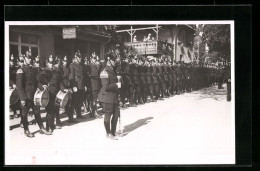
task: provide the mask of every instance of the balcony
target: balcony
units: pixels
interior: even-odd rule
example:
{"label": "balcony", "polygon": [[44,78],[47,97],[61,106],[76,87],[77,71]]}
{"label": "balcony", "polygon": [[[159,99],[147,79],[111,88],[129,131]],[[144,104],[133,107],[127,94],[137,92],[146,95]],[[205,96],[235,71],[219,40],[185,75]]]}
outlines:
{"label": "balcony", "polygon": [[[137,53],[140,55],[148,55],[163,54],[164,51],[169,49],[166,47],[170,46],[171,50],[173,49],[173,44],[162,42],[163,41],[151,40],[153,41],[149,41],[131,42],[125,42],[125,46],[131,46],[136,49]],[[165,49],[163,48],[165,45]]]}

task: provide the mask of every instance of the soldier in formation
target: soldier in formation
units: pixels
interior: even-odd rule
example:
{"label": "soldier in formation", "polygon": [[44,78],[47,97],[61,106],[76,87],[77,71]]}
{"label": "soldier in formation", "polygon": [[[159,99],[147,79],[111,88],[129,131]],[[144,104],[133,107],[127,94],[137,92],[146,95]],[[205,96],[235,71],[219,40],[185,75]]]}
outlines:
{"label": "soldier in formation", "polygon": [[[40,66],[40,59],[37,55],[33,61],[30,52],[27,52],[25,56],[21,55],[17,61],[19,65],[14,67],[14,57],[11,57],[10,64],[10,87],[17,89],[19,96],[19,101],[21,112],[21,122],[26,136],[31,137],[35,136],[29,130],[28,121],[27,116],[31,107],[40,130],[41,134],[52,135],[54,130],[62,127],[59,111],[61,107],[56,102],[56,98],[59,91],[69,94],[69,99],[65,107],[65,112],[68,117],[68,122],[73,123],[78,122],[74,118],[73,113],[76,113],[76,119],[86,119],[82,114],[81,108],[84,107],[85,111],[89,112],[89,116],[93,118],[102,118],[102,115],[98,114],[98,106],[103,108],[105,130],[106,130],[108,138],[116,139],[115,134],[116,124],[120,113],[119,108],[134,107],[138,105],[159,100],[186,92],[194,91],[202,88],[212,86],[218,83],[218,87],[222,89],[223,77],[224,73],[222,68],[217,68],[211,65],[207,66],[200,66],[192,63],[188,64],[162,59],[139,58],[133,55],[127,56],[120,56],[120,54],[107,53],[104,61],[99,61],[98,55],[94,52],[88,57],[83,58],[78,50],[72,59],[70,64],[67,57],[60,58],[50,55],[46,61],[46,66]],[[46,129],[44,128],[40,113],[40,107],[35,105],[33,99],[36,89],[48,91],[49,95],[49,102],[46,108]],[[117,78],[117,76],[122,76],[119,84]],[[15,108],[11,106],[12,111],[20,109]],[[231,79],[225,78],[226,83]],[[230,92],[227,99],[230,100]],[[226,69],[226,73],[231,71]]]}

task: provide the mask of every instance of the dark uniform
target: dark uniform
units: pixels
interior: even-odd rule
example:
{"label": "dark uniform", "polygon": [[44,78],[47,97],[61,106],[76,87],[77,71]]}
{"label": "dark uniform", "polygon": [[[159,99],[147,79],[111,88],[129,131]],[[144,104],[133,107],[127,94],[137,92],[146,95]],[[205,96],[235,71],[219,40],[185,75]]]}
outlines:
{"label": "dark uniform", "polygon": [[96,116],[99,117],[97,114],[97,100],[98,94],[100,90],[100,78],[99,78],[101,66],[99,62],[91,62],[90,65],[90,75],[89,75],[91,83],[91,114],[92,117]]}
{"label": "dark uniform", "polygon": [[[118,100],[119,90],[117,84],[117,79],[115,71],[114,71],[112,66],[107,65],[103,70],[100,75],[101,80],[102,84],[102,87],[100,91],[98,96],[98,100],[102,103],[103,111],[105,115],[104,119],[104,123],[107,135],[107,136],[112,137],[110,136],[114,137],[116,129],[118,118],[120,114]],[[110,130],[110,126],[111,124],[111,128]],[[111,119],[112,116],[112,121]]]}
{"label": "dark uniform", "polygon": [[[47,85],[48,86],[49,98],[49,102],[47,106],[46,107],[47,114],[46,117],[46,128],[48,132],[52,133],[55,128],[59,128],[61,127],[61,123],[59,115],[59,104],[56,104],[55,102],[56,96],[60,89],[61,77],[60,72],[58,68],[53,66],[52,68],[46,67],[46,69],[42,70],[39,76],[38,88],[42,90],[44,89],[43,87]],[[58,126],[55,126],[54,121],[55,117],[56,119],[56,125]]]}
{"label": "dark uniform", "polygon": [[159,87],[158,83],[159,85],[158,78],[158,74],[156,68],[156,66],[154,65],[150,67],[151,71],[152,71],[153,85],[154,95],[157,97],[155,99],[157,100],[159,97]]}
{"label": "dark uniform", "polygon": [[146,74],[145,72],[146,77],[147,87],[147,95],[149,95],[151,99],[151,101],[154,101],[154,96],[153,98],[154,94],[154,89],[152,77],[153,77],[152,74],[152,66],[148,65],[149,66],[145,66]]}
{"label": "dark uniform", "polygon": [[81,108],[83,104],[84,96],[84,90],[85,86],[84,83],[83,64],[75,61],[70,64],[70,76],[69,74],[70,85],[73,90],[72,97],[72,108],[73,112],[75,109],[77,116],[77,118],[84,119],[84,118],[81,114]]}
{"label": "dark uniform", "polygon": [[66,65],[62,65],[60,68],[61,79],[60,84],[60,90],[65,93],[65,90],[67,90],[69,93],[69,99],[65,107],[65,111],[69,119],[69,122],[74,122],[73,117],[73,113],[71,101],[72,100],[71,98],[72,92],[69,92],[71,90],[70,82],[69,80],[70,68],[68,64]]}
{"label": "dark uniform", "polygon": [[134,84],[133,80],[132,67],[129,67],[133,64],[126,63],[125,70],[125,82],[124,80],[126,87],[126,89],[127,93],[126,93],[131,107],[132,106],[134,105]]}
{"label": "dark uniform", "polygon": [[17,70],[16,80],[16,84],[20,100],[25,102],[25,105],[21,105],[22,111],[21,115],[21,119],[24,129],[26,136],[31,137],[34,135],[30,133],[29,130],[28,124],[28,120],[27,116],[29,112],[29,109],[32,108],[37,123],[40,129],[40,133],[46,133],[46,132],[43,125],[40,113],[40,108],[34,104],[33,100],[37,87],[37,73],[35,69],[29,64],[24,64],[22,67]]}

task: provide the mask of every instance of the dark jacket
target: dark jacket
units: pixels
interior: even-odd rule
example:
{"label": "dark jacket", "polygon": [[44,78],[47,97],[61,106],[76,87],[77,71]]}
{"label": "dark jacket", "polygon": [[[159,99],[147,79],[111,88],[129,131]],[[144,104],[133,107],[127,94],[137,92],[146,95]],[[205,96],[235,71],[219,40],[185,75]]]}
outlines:
{"label": "dark jacket", "polygon": [[80,90],[83,90],[85,85],[84,84],[83,66],[83,64],[79,63],[77,63],[73,62],[73,63],[70,64],[70,73],[69,77],[70,83],[71,88],[76,87]]}
{"label": "dark jacket", "polygon": [[111,66],[106,66],[103,71],[102,71],[100,75],[101,81],[102,86],[98,96],[98,100],[101,102],[105,103],[116,104],[118,103],[118,95],[119,91],[118,87],[116,83],[117,83],[117,79],[116,74]]}
{"label": "dark jacket", "polygon": [[64,91],[64,89],[69,89],[70,87],[70,83],[69,78],[70,70],[69,66],[61,66],[60,69],[61,79],[60,83],[60,87],[61,91]]}
{"label": "dark jacket", "polygon": [[16,84],[19,96],[21,101],[24,101],[28,99],[31,100],[34,98],[34,94],[37,88],[37,73],[35,69],[31,66],[27,65],[23,65],[23,67],[18,69],[17,71],[16,78]]}
{"label": "dark jacket", "polygon": [[90,65],[90,72],[91,86],[92,90],[100,90],[100,79],[99,77],[100,73],[101,65],[92,63]]}
{"label": "dark jacket", "polygon": [[48,85],[48,91],[54,94],[56,94],[58,93],[60,89],[61,77],[59,69],[55,67],[56,68],[49,70],[51,69],[46,69],[42,70],[38,77],[39,79],[38,84],[38,88],[42,90],[43,90],[43,85]]}

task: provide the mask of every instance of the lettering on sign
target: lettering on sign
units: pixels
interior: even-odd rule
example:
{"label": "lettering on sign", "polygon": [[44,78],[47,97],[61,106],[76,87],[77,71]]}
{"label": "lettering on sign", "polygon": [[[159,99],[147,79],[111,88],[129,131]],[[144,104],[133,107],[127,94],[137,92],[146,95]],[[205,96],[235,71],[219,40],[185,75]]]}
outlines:
{"label": "lettering on sign", "polygon": [[63,39],[75,39],[76,37],[76,28],[74,27],[70,27],[72,28],[63,28]]}

